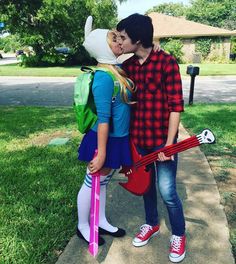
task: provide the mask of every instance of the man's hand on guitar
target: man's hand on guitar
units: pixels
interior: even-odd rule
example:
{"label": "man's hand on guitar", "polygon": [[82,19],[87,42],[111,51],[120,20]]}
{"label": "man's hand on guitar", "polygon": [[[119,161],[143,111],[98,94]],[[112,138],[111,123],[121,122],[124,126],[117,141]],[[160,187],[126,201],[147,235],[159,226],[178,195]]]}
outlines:
{"label": "man's hand on guitar", "polygon": [[158,156],[157,161],[161,161],[162,162],[170,160],[174,161],[172,160],[174,160],[174,156],[173,155],[169,157],[165,156],[164,152],[160,152],[159,154],[158,152]]}

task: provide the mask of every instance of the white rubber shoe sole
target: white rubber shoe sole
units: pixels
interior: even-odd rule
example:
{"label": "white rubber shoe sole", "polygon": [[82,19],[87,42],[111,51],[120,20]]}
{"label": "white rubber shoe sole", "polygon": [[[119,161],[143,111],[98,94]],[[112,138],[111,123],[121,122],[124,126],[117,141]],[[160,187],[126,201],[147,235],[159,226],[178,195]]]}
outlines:
{"label": "white rubber shoe sole", "polygon": [[134,238],[132,242],[133,246],[138,247],[139,247],[143,246],[147,244],[151,238],[159,234],[160,230],[159,230],[157,231],[150,236],[149,239],[148,239],[144,241],[136,242]]}
{"label": "white rubber shoe sole", "polygon": [[178,263],[182,261],[185,257],[186,253],[186,250],[181,256],[177,257],[172,257],[170,254],[169,257],[170,261],[174,263]]}

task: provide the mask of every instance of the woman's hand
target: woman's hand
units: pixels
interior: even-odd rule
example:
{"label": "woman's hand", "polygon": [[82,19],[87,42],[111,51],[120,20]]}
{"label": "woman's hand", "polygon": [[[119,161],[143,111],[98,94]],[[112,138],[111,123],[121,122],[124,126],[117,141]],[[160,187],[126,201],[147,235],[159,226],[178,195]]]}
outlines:
{"label": "woman's hand", "polygon": [[105,156],[98,155],[97,155],[91,162],[90,161],[88,166],[89,170],[92,174],[97,172],[98,171],[102,168],[105,161]]}
{"label": "woman's hand", "polygon": [[156,52],[159,52],[161,50],[161,46],[159,44],[155,43],[154,44],[153,50]]}

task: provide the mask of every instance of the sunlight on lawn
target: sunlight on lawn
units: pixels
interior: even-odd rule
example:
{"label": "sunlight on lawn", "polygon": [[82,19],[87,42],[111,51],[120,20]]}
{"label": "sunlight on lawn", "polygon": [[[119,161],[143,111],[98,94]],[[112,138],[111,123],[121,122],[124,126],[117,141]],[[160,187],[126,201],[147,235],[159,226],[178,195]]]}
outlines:
{"label": "sunlight on lawn", "polygon": [[52,139],[60,137],[68,137],[69,139],[76,138],[81,138],[81,134],[77,131],[73,131],[59,130],[57,131],[49,131],[48,133],[42,132],[44,133],[29,134],[28,138],[20,139],[16,138],[8,142],[7,147],[6,145],[6,150],[14,152],[15,151],[22,150],[35,146],[46,146]]}

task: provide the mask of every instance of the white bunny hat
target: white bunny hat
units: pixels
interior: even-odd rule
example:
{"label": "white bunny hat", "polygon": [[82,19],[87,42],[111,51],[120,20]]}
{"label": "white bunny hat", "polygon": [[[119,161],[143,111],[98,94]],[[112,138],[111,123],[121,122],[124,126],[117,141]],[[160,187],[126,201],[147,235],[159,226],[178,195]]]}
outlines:
{"label": "white bunny hat", "polygon": [[107,35],[109,31],[108,29],[98,29],[92,30],[92,24],[93,20],[92,16],[89,16],[86,21],[84,30],[85,34],[85,40],[83,43],[83,45],[90,55],[93,57],[100,63],[112,64],[113,65],[118,63],[116,58],[108,44],[107,39]]}

